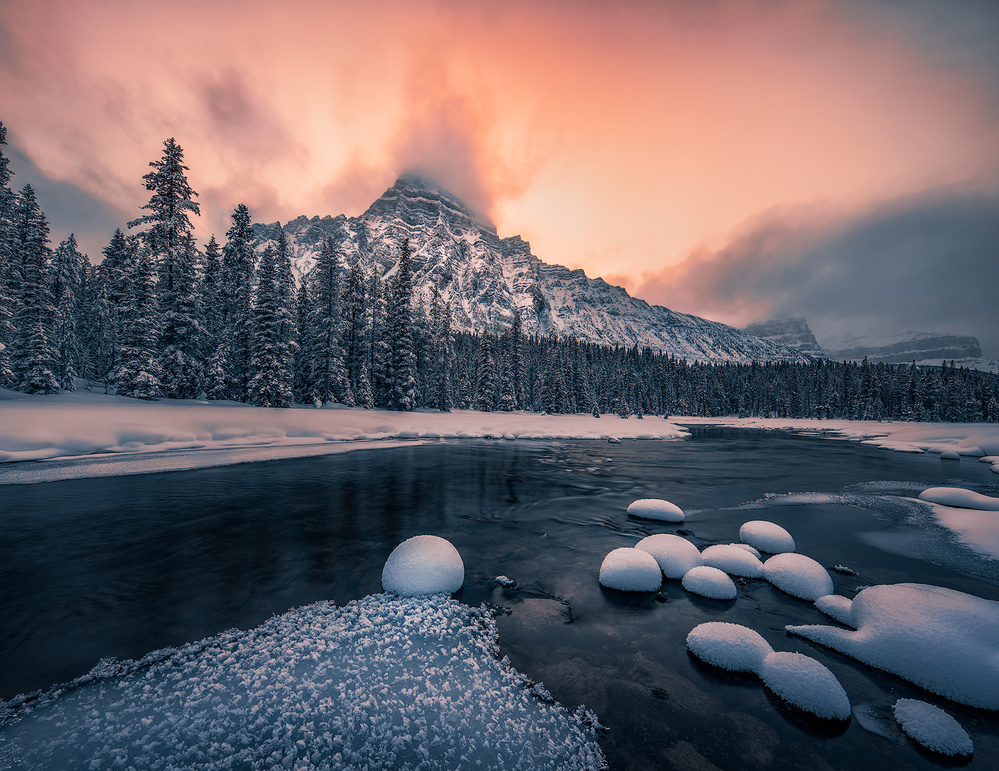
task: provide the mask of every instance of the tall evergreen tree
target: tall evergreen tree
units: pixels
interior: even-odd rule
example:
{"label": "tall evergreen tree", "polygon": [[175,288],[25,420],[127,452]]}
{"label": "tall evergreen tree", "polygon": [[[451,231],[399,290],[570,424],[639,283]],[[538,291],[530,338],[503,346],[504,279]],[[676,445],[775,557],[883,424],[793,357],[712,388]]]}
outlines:
{"label": "tall evergreen tree", "polygon": [[485,334],[480,341],[480,349],[476,372],[476,392],[474,404],[474,409],[488,412],[493,410],[496,400],[496,389],[495,366],[492,354],[492,349],[489,336]]}
{"label": "tall evergreen tree", "polygon": [[438,289],[435,286],[431,304],[430,333],[429,402],[431,406],[443,412],[449,411],[453,402],[451,391],[451,375],[453,351],[452,326],[452,314],[450,298],[443,302]]}
{"label": "tall evergreen tree", "polygon": [[293,397],[296,402],[303,403],[311,401],[311,367],[310,360],[311,352],[308,344],[309,330],[309,318],[312,310],[311,299],[308,289],[309,283],[304,277],[297,291],[296,302],[297,330],[297,345],[294,352],[295,358],[293,385]]}
{"label": "tall evergreen tree", "polygon": [[333,239],[327,236],[323,242],[318,260],[310,276],[311,312],[308,322],[310,355],[309,359],[310,375],[310,397],[315,403],[340,402],[353,405],[354,401],[346,379],[340,335],[342,321],[341,317],[339,268],[336,257]]}
{"label": "tall evergreen tree", "polygon": [[388,303],[386,326],[389,337],[390,355],[389,381],[391,385],[390,398],[390,407],[399,410],[410,410],[416,407],[417,389],[417,363],[414,315],[412,306],[413,280],[411,260],[412,254],[408,238],[404,238],[400,250],[400,258],[391,286]]}
{"label": "tall evergreen tree", "polygon": [[18,389],[28,393],[53,393],[60,387],[54,375],[56,355],[52,338],[56,311],[52,300],[49,267],[50,252],[48,223],[37,202],[33,188],[29,184],[24,187],[18,197],[14,225],[14,248],[20,271],[20,290],[15,326],[17,335],[12,363]]}
{"label": "tall evergreen tree", "polygon": [[11,173],[9,169],[9,161],[2,150],[7,144],[6,129],[0,121],[0,387],[13,385],[15,380],[11,355],[11,349],[15,340],[14,318],[16,314],[16,304],[20,283],[20,270],[14,245],[14,229],[16,202],[17,198],[10,186]]}
{"label": "tall evergreen tree", "polygon": [[227,241],[223,249],[223,282],[224,292],[222,329],[228,346],[227,359],[230,376],[230,391],[232,398],[245,402],[247,395],[251,350],[253,291],[255,260],[253,249],[253,236],[248,208],[243,204],[238,204],[232,215],[232,224],[227,233]]}
{"label": "tall evergreen tree", "polygon": [[161,394],[156,348],[159,332],[157,323],[156,271],[150,254],[147,248],[140,246],[128,272],[128,290],[122,306],[122,325],[119,356],[115,368],[109,376],[109,381],[119,395],[142,399],[153,399]]}
{"label": "tall evergreen tree", "polygon": [[201,310],[198,291],[197,267],[199,256],[192,235],[185,234],[182,245],[177,251],[169,287],[162,290],[159,300],[161,307],[159,350],[158,359],[162,394],[170,398],[193,398],[204,392],[204,365],[202,357],[204,330],[201,321]]}
{"label": "tall evergreen tree", "polygon": [[351,262],[344,285],[342,295],[342,308],[344,324],[343,337],[344,356],[348,380],[357,403],[366,407],[371,407],[371,389],[367,374],[367,363],[368,359],[366,341],[367,335],[366,280],[358,259],[355,257]]}
{"label": "tall evergreen tree", "polygon": [[85,274],[84,263],[86,259],[78,250],[75,237],[72,233],[53,253],[51,268],[52,283],[51,288],[55,311],[55,319],[53,340],[55,353],[54,373],[61,389],[71,391],[76,389],[75,378],[82,371],[83,349],[80,342],[78,324],[81,320],[83,305],[83,294]]}
{"label": "tall evergreen tree", "polygon": [[222,323],[223,317],[222,307],[224,294],[221,251],[213,234],[206,245],[201,262],[201,273],[199,287],[201,314],[203,324],[202,353],[207,358],[211,356],[223,339]]}
{"label": "tall evergreen tree", "polygon": [[248,391],[249,401],[258,406],[273,407],[287,407],[291,404],[293,374],[291,366],[291,341],[285,338],[286,330],[290,327],[289,310],[282,302],[280,280],[277,267],[277,254],[273,246],[267,246],[260,261],[256,295],[252,319],[252,350]]}

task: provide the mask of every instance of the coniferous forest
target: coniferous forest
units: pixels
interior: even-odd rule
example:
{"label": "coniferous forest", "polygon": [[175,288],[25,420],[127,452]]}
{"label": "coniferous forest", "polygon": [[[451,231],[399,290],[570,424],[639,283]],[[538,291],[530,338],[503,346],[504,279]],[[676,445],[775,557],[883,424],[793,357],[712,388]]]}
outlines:
{"label": "coniferous forest", "polygon": [[36,395],[74,389],[79,377],[91,386],[127,397],[232,400],[268,407],[332,403],[399,410],[426,408],[638,415],[742,416],[999,422],[999,376],[961,368],[816,361],[811,364],[693,364],[647,349],[605,346],[568,339],[524,335],[519,314],[502,334],[469,334],[452,330],[450,302],[436,295],[429,307],[414,307],[411,247],[407,241],[398,244],[398,264],[385,276],[367,273],[359,264],[342,265],[332,240],[325,241],[315,268],[297,287],[285,239],[256,254],[249,209],[236,205],[222,245],[213,237],[201,247],[194,239],[191,217],[201,214],[196,194],[187,179],[182,148],[171,138],[143,180],[150,197],[138,217],[113,233],[98,265],[80,253],[73,235],[52,249],[48,222],[30,184],[15,192],[5,154],[6,130],[0,123],[0,385]]}

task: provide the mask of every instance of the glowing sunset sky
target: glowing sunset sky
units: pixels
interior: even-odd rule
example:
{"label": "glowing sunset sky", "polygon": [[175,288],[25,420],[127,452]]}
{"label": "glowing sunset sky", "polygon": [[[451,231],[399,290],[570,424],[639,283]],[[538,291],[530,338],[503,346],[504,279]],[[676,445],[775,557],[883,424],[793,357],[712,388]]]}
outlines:
{"label": "glowing sunset sky", "polygon": [[93,257],[147,198],[140,179],[169,135],[182,144],[203,209],[198,236],[223,235],[233,206],[245,201],[257,221],[362,211],[405,170],[421,169],[492,218],[502,236],[521,234],[540,258],[606,277],[649,301],[737,325],[778,312],[805,314],[821,341],[841,333],[919,329],[977,335],[990,355],[999,356],[999,106],[999,4],[986,2],[563,2],[169,2],[8,0],[0,3],[0,118],[8,128],[15,186],[35,183],[57,240],[73,229]]}

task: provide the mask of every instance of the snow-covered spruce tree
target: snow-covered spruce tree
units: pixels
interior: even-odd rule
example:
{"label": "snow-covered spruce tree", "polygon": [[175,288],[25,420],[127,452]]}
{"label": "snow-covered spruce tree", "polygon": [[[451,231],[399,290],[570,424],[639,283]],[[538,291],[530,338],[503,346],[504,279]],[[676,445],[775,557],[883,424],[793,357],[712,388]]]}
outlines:
{"label": "snow-covered spruce tree", "polygon": [[401,245],[399,262],[389,292],[386,324],[391,352],[389,379],[391,384],[390,407],[399,410],[410,410],[416,407],[417,391],[417,364],[414,316],[412,307],[413,279],[411,260],[412,254],[408,238],[404,238]]}
{"label": "snow-covered spruce tree", "polygon": [[308,289],[308,281],[304,276],[296,294],[296,315],[297,319],[296,330],[297,334],[293,378],[293,398],[295,402],[302,403],[311,401],[310,390],[311,379],[310,354],[308,343],[309,328],[308,321],[311,310],[311,299]]}
{"label": "snow-covered spruce tree", "polygon": [[489,412],[493,410],[496,400],[496,390],[495,365],[493,359],[490,337],[486,334],[480,338],[480,346],[476,372],[476,380],[475,399],[472,407],[477,410]]}
{"label": "snow-covered spruce tree", "polygon": [[526,406],[527,400],[525,390],[525,379],[523,321],[521,312],[519,308],[515,310],[510,333],[509,353],[510,357],[510,375],[512,380],[513,394],[516,405],[515,409],[522,409]]}
{"label": "snow-covered spruce tree", "polygon": [[20,283],[15,322],[16,333],[12,364],[17,389],[29,393],[54,393],[60,386],[53,373],[56,357],[52,338],[56,312],[51,293],[49,234],[48,223],[37,202],[33,188],[27,184],[18,195],[14,215],[14,230],[13,247],[19,270]]}
{"label": "snow-covered spruce tree", "polygon": [[201,266],[199,287],[200,305],[203,330],[202,339],[202,354],[205,359],[210,358],[222,340],[222,313],[223,283],[221,251],[213,234],[209,240],[201,257]]}
{"label": "snow-covered spruce tree", "polygon": [[344,355],[348,381],[357,404],[367,407],[373,406],[370,383],[367,376],[367,355],[366,336],[368,316],[366,305],[366,280],[358,258],[355,256],[351,261],[342,292],[342,308],[344,324],[343,335]]}
{"label": "snow-covered spruce tree", "polygon": [[189,168],[183,164],[183,149],[172,138],[165,140],[162,159],[148,163],[154,169],[143,177],[146,189],[154,194],[142,208],[148,213],[128,223],[129,228],[145,226],[140,235],[158,271],[159,310],[164,314],[161,326],[163,337],[158,343],[162,390],[170,397],[185,398],[196,395],[201,388],[200,377],[203,367],[200,356],[201,325],[198,316],[196,286],[196,270],[197,252],[193,244],[191,214],[200,215],[200,206],[194,199],[198,194],[191,188],[185,173]]}
{"label": "snow-covered spruce tree", "polygon": [[10,386],[14,385],[15,379],[11,355],[15,337],[14,321],[20,282],[20,269],[14,247],[14,225],[16,202],[17,198],[10,186],[11,173],[9,169],[9,161],[2,150],[6,144],[6,129],[0,121],[0,387]]}
{"label": "snow-covered spruce tree", "polygon": [[202,355],[204,330],[201,321],[201,313],[197,282],[197,266],[199,255],[192,236],[187,234],[176,254],[170,288],[163,288],[160,294],[161,317],[158,362],[159,360],[161,390],[164,396],[181,399],[194,398],[204,392],[204,366]]}
{"label": "snow-covered spruce tree", "polygon": [[78,324],[81,320],[83,304],[82,299],[85,274],[84,263],[86,259],[78,250],[75,237],[72,233],[53,253],[51,265],[51,291],[56,313],[53,337],[55,356],[55,375],[61,389],[71,391],[76,389],[75,379],[82,370],[83,350],[80,342]]}
{"label": "snow-covered spruce tree", "polygon": [[226,235],[228,240],[223,248],[223,303],[222,333],[228,347],[226,355],[228,362],[230,381],[229,390],[231,398],[246,402],[249,377],[249,364],[251,353],[251,319],[253,303],[253,286],[255,267],[255,258],[253,250],[253,236],[248,208],[243,204],[238,204],[232,215],[232,224]]}
{"label": "snow-covered spruce tree", "polygon": [[280,284],[276,266],[277,256],[275,249],[269,245],[265,250],[260,261],[256,294],[252,318],[252,348],[248,389],[249,401],[255,405],[267,407],[289,407],[292,399],[291,341],[284,338],[286,328],[289,324],[289,309],[282,304]]}
{"label": "snow-covered spruce tree", "polygon": [[391,286],[379,279],[376,265],[372,270],[368,285],[369,308],[368,339],[369,373],[375,406],[386,408],[391,405],[392,381],[391,376],[392,350],[389,340],[390,335],[387,322],[388,310],[388,301],[387,294]]}
{"label": "snow-covered spruce tree", "polygon": [[452,404],[451,383],[451,372],[453,352],[452,313],[450,298],[443,302],[438,290],[435,286],[431,306],[430,329],[430,349],[429,353],[430,363],[430,406],[444,412],[449,412]]}
{"label": "snow-covered spruce tree", "polygon": [[277,286],[278,306],[284,309],[280,331],[282,340],[288,347],[288,355],[287,368],[294,374],[298,345],[297,294],[289,247],[286,234],[281,228],[275,256],[275,271]]}
{"label": "snow-covered spruce tree", "polygon": [[117,365],[109,376],[109,381],[119,395],[142,399],[153,399],[160,395],[159,367],[156,357],[156,345],[159,337],[156,288],[156,271],[151,257],[146,247],[140,247],[128,272],[128,292],[123,301],[121,338]]}
{"label": "snow-covered spruce tree", "polygon": [[318,260],[310,276],[311,311],[308,321],[308,333],[311,400],[318,405],[333,402],[340,402],[353,405],[354,401],[346,379],[340,333],[342,324],[340,298],[340,285],[339,267],[332,238],[326,237],[323,241]]}

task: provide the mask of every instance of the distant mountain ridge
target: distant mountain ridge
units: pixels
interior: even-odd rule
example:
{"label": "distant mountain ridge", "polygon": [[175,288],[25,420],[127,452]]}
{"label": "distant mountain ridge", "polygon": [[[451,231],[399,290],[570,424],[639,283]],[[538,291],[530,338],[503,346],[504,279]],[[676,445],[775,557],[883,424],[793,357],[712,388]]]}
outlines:
{"label": "distant mountain ridge", "polygon": [[[754,336],[729,326],[649,304],[598,278],[588,278],[583,271],[545,263],[532,254],[529,243],[517,236],[499,238],[495,226],[470,211],[459,199],[422,177],[406,174],[358,217],[299,217],[282,225],[290,246],[296,278],[310,272],[325,236],[332,237],[343,266],[357,259],[366,271],[376,270],[384,279],[392,275],[397,264],[401,240],[407,236],[414,251],[412,260],[416,302],[428,308],[435,287],[452,305],[455,330],[500,333],[511,325],[515,311],[520,309],[525,332],[564,336],[611,345],[650,347],[685,359],[707,362],[810,361],[810,357],[794,348]],[[258,252],[278,238],[279,224],[254,224]]]}
{"label": "distant mountain ridge", "polygon": [[910,332],[895,336],[884,335],[847,338],[839,342],[836,349],[820,347],[804,317],[780,317],[752,323],[743,329],[747,332],[798,349],[810,356],[838,361],[861,361],[866,358],[869,363],[915,364],[925,366],[939,366],[944,362],[953,362],[957,365],[986,372],[999,372],[999,362],[985,359],[978,339],[972,336],[950,335],[921,332]]}

